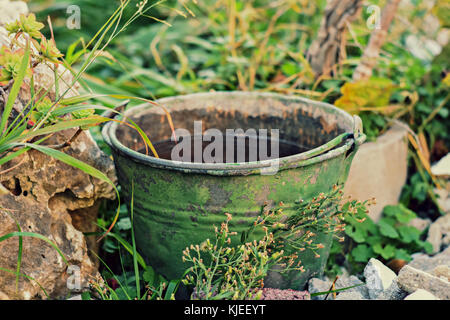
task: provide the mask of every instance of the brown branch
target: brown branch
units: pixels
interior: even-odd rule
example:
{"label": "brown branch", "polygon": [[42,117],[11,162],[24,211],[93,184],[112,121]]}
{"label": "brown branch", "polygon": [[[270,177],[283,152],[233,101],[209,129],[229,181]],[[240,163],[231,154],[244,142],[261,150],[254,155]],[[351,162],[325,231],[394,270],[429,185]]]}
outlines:
{"label": "brown branch", "polygon": [[381,13],[380,28],[373,31],[370,38],[368,46],[366,48],[358,66],[357,67],[353,75],[353,81],[357,81],[369,79],[377,62],[377,58],[379,57],[380,51],[385,41],[388,31],[388,30],[395,15],[399,4],[401,0],[389,0]]}
{"label": "brown branch", "polygon": [[317,37],[311,45],[307,52],[306,57],[317,77],[324,75],[329,75],[336,67],[343,58],[342,53],[342,46],[345,40],[345,35],[347,23],[355,19],[359,13],[362,5],[362,0],[328,0]]}

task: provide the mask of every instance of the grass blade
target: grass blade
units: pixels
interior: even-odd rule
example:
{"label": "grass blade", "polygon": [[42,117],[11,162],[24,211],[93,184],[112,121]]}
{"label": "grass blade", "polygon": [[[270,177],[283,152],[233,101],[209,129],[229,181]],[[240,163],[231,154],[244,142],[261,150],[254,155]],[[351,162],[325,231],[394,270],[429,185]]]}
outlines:
{"label": "grass blade", "polygon": [[35,282],[40,288],[44,293],[47,298],[50,299],[49,295],[48,294],[42,285],[36,280],[32,277],[24,274],[19,273],[9,269],[7,269],[0,267],[0,271],[9,272],[7,273],[15,274],[15,275],[23,277],[27,279]]}
{"label": "grass blade", "polygon": [[2,118],[0,123],[0,127],[2,131],[2,135],[4,134],[7,128],[7,121],[9,117],[13,107],[15,101],[18,95],[27,71],[30,58],[30,45],[28,41],[27,44],[24,55],[22,59],[18,74],[16,80],[15,78],[3,111]]}
{"label": "grass blade", "polygon": [[58,247],[58,246],[49,239],[43,235],[31,232],[12,232],[7,234],[0,237],[0,242],[1,242],[13,237],[22,237],[24,236],[29,237],[33,237],[42,240],[46,242],[54,248],[62,258],[64,262],[68,265],[68,262],[61,250]]}
{"label": "grass blade", "polygon": [[133,258],[133,262],[135,275],[136,287],[136,295],[139,299],[140,295],[140,283],[139,270],[137,260],[137,254],[135,241],[134,228],[134,181],[132,181],[131,200],[130,210],[131,212],[131,236],[132,240]]}

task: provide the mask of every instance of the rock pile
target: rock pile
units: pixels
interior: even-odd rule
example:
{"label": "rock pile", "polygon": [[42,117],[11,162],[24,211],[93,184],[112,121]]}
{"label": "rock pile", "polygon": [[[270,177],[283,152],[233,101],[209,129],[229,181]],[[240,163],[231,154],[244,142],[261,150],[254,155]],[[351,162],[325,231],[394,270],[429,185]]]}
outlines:
{"label": "rock pile", "polygon": [[[364,270],[365,283],[354,276],[345,275],[341,277],[336,281],[335,286],[336,290],[347,288],[350,289],[338,292],[335,300],[450,300],[450,246],[446,250],[432,257],[421,253],[412,256],[415,258],[407,265],[403,267],[397,275],[390,269],[378,260],[373,258],[369,261]],[[330,290],[332,281],[314,278],[309,281],[309,286],[308,290],[312,296],[311,300],[323,300],[326,295],[313,295],[319,292],[326,292]],[[333,299],[331,293],[327,299]]]}

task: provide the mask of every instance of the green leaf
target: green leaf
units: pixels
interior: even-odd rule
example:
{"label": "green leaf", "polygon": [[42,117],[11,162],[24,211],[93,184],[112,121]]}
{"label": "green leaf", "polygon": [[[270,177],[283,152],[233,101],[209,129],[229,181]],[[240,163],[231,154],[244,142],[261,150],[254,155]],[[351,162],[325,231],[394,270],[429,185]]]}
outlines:
{"label": "green leaf", "polygon": [[121,218],[117,223],[117,228],[120,230],[130,230],[132,226],[131,221],[129,217],[125,217],[127,218]]}
{"label": "green leaf", "polygon": [[143,280],[151,287],[153,286],[156,278],[156,276],[155,272],[152,267],[149,267],[144,271],[143,276]]}
{"label": "green leaf", "polygon": [[360,244],[352,250],[352,255],[357,262],[366,262],[372,257],[374,256],[373,251],[371,248],[364,244]]}
{"label": "green leaf", "polygon": [[363,107],[380,107],[388,105],[390,97],[395,87],[391,80],[382,78],[373,78],[352,83],[348,82],[341,87],[341,91],[342,95],[339,99],[335,101],[335,105],[346,110],[354,112]]}
{"label": "green leaf", "polygon": [[365,241],[367,236],[367,232],[364,230],[360,228],[357,228],[349,226],[350,227],[346,227],[345,232],[348,236],[352,238],[355,242],[360,243],[364,242]]}
{"label": "green leaf", "polygon": [[286,75],[289,76],[290,76],[299,72],[300,71],[299,68],[298,64],[290,62],[285,62],[281,67],[282,72]]}
{"label": "green leaf", "polygon": [[380,228],[380,233],[385,236],[391,238],[395,239],[399,237],[399,235],[398,233],[393,226],[391,219],[386,218],[382,218],[378,223],[378,224]]}
{"label": "green leaf", "polygon": [[397,249],[395,253],[395,258],[398,259],[409,261],[413,260],[412,259],[410,254],[404,249]]}
{"label": "green leaf", "polygon": [[75,128],[86,126],[99,124],[104,122],[111,121],[111,119],[105,117],[97,116],[93,116],[89,118],[71,120],[63,121],[58,123],[54,125],[49,126],[33,131],[32,131],[9,140],[8,142],[15,142],[27,140],[33,137],[61,131],[66,129]]}
{"label": "green leaf", "polygon": [[395,254],[395,247],[389,244],[387,245],[383,248],[381,244],[382,243],[378,243],[373,246],[373,248],[374,252],[379,254],[380,255],[386,260],[393,257]]}
{"label": "green leaf", "polygon": [[402,204],[398,204],[400,205],[389,205],[385,207],[384,206],[383,213],[387,216],[388,216],[396,218],[399,222],[403,223],[407,223],[411,221],[413,219],[417,217],[417,215],[411,210],[407,208]]}
{"label": "green leaf", "polygon": [[420,234],[421,232],[417,229],[415,227],[409,226],[400,226],[399,228],[398,226],[398,231],[400,234],[401,238],[400,240],[405,243],[409,243],[414,242],[419,240]]}
{"label": "green leaf", "polygon": [[85,293],[84,291],[81,295],[82,300],[91,300],[91,297],[90,292],[85,291]]}
{"label": "green leaf", "polygon": [[174,295],[180,283],[180,281],[178,280],[173,280],[171,281],[170,281],[168,286],[167,287],[166,292],[164,298],[164,300],[172,300],[174,297]]}
{"label": "green leaf", "polygon": [[107,176],[107,175],[95,168],[83,162],[60,151],[53,149],[49,147],[39,145],[26,143],[22,144],[16,144],[19,146],[21,145],[35,149],[45,154],[63,162],[81,170],[86,173],[92,176],[108,183],[116,190],[117,195],[119,194],[114,184]]}
{"label": "green leaf", "polygon": [[14,82],[7,99],[3,112],[0,124],[0,129],[3,135],[7,125],[7,121],[9,117],[19,92],[24,79],[27,72],[29,62],[30,52],[30,47],[28,41],[25,51],[24,55],[22,59],[18,74],[16,79],[14,79]]}

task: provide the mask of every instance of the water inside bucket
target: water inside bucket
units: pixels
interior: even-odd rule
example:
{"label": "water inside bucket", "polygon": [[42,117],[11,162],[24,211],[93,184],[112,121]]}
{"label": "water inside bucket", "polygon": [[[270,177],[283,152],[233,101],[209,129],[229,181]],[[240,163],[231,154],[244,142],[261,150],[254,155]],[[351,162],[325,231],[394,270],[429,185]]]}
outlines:
{"label": "water inside bucket", "polygon": [[[216,142],[213,137],[212,141],[205,141],[204,136],[194,136],[178,138],[178,143],[169,139],[154,143],[154,146],[160,158],[170,160],[176,160],[184,162],[199,163],[237,163],[268,160],[286,157],[307,151],[309,148],[303,147],[291,142],[280,139],[274,139],[270,137],[250,136],[235,136],[225,135],[221,137],[222,152],[219,151],[220,142],[214,146]],[[145,153],[145,149],[140,149],[139,152]],[[188,142],[182,139],[188,139]]]}

